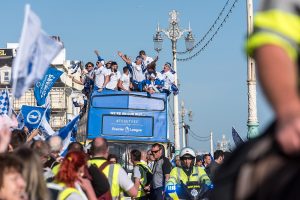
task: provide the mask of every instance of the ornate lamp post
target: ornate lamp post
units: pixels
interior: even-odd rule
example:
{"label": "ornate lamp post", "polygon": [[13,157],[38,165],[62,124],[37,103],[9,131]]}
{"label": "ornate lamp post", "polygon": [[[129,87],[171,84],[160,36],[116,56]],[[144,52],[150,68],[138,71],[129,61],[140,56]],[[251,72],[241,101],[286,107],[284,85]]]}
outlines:
{"label": "ornate lamp post", "polygon": [[[177,40],[181,38],[186,31],[189,34],[185,37],[185,41],[187,50],[190,50],[194,45],[194,40],[190,26],[189,25],[189,29],[185,29],[181,30],[179,26],[178,12],[174,10],[172,10],[169,14],[170,18],[169,19],[169,25],[168,29],[160,29],[159,24],[157,27],[156,33],[153,38],[154,44],[154,49],[158,52],[163,49],[162,48],[162,44],[163,40],[161,33],[164,33],[165,36],[171,40],[172,46],[173,64],[173,68],[175,71],[175,84],[177,85],[178,81],[177,74],[177,66],[176,57],[177,47],[176,49]],[[174,140],[176,153],[180,152],[180,145],[179,124],[178,102],[178,95],[174,95],[173,105],[174,107]]]}
{"label": "ornate lamp post", "polygon": [[[248,128],[247,137],[249,139],[251,139],[257,136],[258,136],[259,132],[258,127],[259,125],[257,117],[256,93],[256,82],[255,65],[254,60],[248,56],[248,76],[247,80],[248,90],[248,120],[247,124]],[[247,0],[247,21],[248,29],[247,27],[248,33],[248,37],[253,31],[253,4],[252,0]]]}

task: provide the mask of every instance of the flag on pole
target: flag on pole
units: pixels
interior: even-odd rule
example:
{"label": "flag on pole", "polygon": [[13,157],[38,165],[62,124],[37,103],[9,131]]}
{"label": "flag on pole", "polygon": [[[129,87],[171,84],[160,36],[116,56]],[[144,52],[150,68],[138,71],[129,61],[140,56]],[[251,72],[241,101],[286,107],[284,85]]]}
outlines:
{"label": "flag on pole", "polygon": [[232,128],[232,134],[233,140],[236,146],[238,146],[244,143],[244,142],[237,132],[234,128],[233,126]]}
{"label": "flag on pole", "polygon": [[80,116],[78,115],[64,127],[59,130],[57,134],[59,136],[60,136],[63,141],[63,147],[61,153],[62,156],[65,152],[68,146],[71,142],[75,141],[75,137],[76,137],[74,133],[75,132],[77,131],[77,124],[80,118]]}
{"label": "flag on pole", "polygon": [[52,67],[49,67],[47,71],[42,80],[36,82],[34,88],[34,95],[37,101],[37,105],[40,106],[42,106],[46,104],[46,101],[48,94],[56,81],[61,76],[63,72]]}
{"label": "flag on pole", "polygon": [[36,81],[41,79],[47,70],[48,67],[51,62],[60,51],[63,46],[51,38],[42,30],[41,26],[41,22],[38,16],[31,10],[29,5],[26,5],[25,10],[25,14],[23,27],[20,42],[19,48],[16,56],[13,62],[12,71],[12,81],[13,97],[20,98],[29,87]]}
{"label": "flag on pole", "polygon": [[0,94],[0,115],[8,115],[9,109],[9,95],[7,90],[2,90]]}
{"label": "flag on pole", "polygon": [[29,130],[30,131],[39,127],[42,119],[45,114],[47,108],[39,107],[35,106],[31,106],[23,105],[21,108],[21,112],[23,116],[24,120],[24,124]]}

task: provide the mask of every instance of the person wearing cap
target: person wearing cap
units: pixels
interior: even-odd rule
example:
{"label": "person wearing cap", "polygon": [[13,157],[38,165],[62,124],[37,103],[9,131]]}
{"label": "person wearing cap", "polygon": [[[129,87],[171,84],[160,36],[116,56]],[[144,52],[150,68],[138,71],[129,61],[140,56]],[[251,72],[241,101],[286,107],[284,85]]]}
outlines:
{"label": "person wearing cap", "polygon": [[68,75],[68,77],[72,79],[72,81],[76,83],[84,86],[82,93],[88,98],[89,98],[91,91],[94,86],[94,64],[92,62],[88,62],[87,64],[86,62],[85,68],[81,73],[80,80],[77,80],[73,77],[75,76]]}
{"label": "person wearing cap", "polygon": [[171,63],[167,62],[164,65],[164,66],[163,70],[161,74],[162,74],[162,80],[164,81],[164,85],[163,89],[165,93],[166,92],[169,95],[172,90],[172,85],[175,85],[175,77],[171,70],[172,69],[171,67]]}
{"label": "person wearing cap", "polygon": [[141,91],[143,90],[143,83],[142,83],[145,79],[145,77],[146,67],[142,65],[142,61],[143,61],[142,57],[138,56],[137,55],[136,60],[135,62],[131,62],[131,59],[127,58],[129,57],[124,56],[122,52],[118,51],[118,54],[123,60],[131,70],[132,80],[133,78],[132,82],[134,87],[134,90]]}
{"label": "person wearing cap", "polygon": [[96,49],[95,52],[98,58],[98,61],[96,63],[96,67],[94,71],[95,77],[95,83],[94,90],[96,90],[100,92],[105,88],[109,81],[109,80],[110,71],[105,67],[104,68],[105,63],[104,59],[102,59],[99,55],[99,53]]}
{"label": "person wearing cap", "polygon": [[[209,188],[211,185],[211,181],[202,167],[194,166],[194,163],[196,155],[193,149],[188,147],[186,147],[181,150],[179,155],[181,163],[181,167],[176,167],[171,170],[169,181],[168,179],[166,190],[172,186],[180,185],[183,184],[187,186],[187,185],[198,182],[197,183],[201,186],[203,184],[207,185]],[[175,192],[177,191],[169,192],[168,193],[172,199],[178,199],[180,194]]]}

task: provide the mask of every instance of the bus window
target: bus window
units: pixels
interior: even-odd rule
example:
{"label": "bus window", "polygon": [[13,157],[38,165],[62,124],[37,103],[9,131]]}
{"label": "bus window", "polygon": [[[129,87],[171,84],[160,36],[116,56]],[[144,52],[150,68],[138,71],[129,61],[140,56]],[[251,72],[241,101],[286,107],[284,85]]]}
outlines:
{"label": "bus window", "polygon": [[130,95],[107,95],[105,96],[94,96],[92,99],[92,107],[96,108],[119,109],[135,109],[140,110],[159,111],[164,111],[165,109],[165,102],[163,99],[157,98],[150,98],[146,96]]}

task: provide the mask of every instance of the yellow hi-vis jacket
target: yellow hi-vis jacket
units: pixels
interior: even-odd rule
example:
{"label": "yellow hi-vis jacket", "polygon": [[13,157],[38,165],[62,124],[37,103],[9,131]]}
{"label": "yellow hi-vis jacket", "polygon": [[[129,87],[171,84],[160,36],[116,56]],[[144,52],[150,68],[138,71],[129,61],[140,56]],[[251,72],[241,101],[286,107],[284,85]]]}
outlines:
{"label": "yellow hi-vis jacket", "polygon": [[[181,183],[181,180],[186,186],[187,182],[194,182],[205,183],[206,185],[210,185],[211,183],[211,181],[205,171],[201,167],[193,166],[192,172],[190,176],[187,176],[186,174],[181,167],[176,167],[172,169],[169,180],[167,182],[167,187],[171,185],[175,185],[174,186]],[[169,193],[170,197],[171,197],[175,200],[177,200],[179,199],[176,193],[176,191],[172,192],[174,193]]]}
{"label": "yellow hi-vis jacket", "polygon": [[144,190],[145,189],[143,189],[147,182],[146,178],[148,178],[143,176],[146,176],[146,171],[144,169],[145,168],[150,172],[152,173],[151,169],[149,167],[146,163],[141,162],[137,162],[137,166],[141,166],[140,165],[144,167],[142,168],[143,167],[139,167],[142,171],[143,169],[143,174],[142,172],[141,175],[140,184],[137,196],[137,198],[145,196],[146,194]]}
{"label": "yellow hi-vis jacket", "polygon": [[292,60],[296,61],[299,53],[300,35],[300,17],[297,9],[300,5],[300,1],[291,1],[273,0],[272,3],[262,3],[263,7],[257,13],[254,18],[254,30],[247,41],[246,46],[246,51],[251,57],[254,53],[255,49],[256,49],[264,45],[275,45],[280,47],[286,51]]}
{"label": "yellow hi-vis jacket", "polygon": [[73,193],[77,193],[77,194],[81,195],[80,190],[79,192],[76,188],[70,187],[66,187],[65,184],[61,183],[58,183],[58,185],[63,187],[64,188],[63,190],[59,192],[58,199],[59,200],[64,200],[68,197]]}
{"label": "yellow hi-vis jacket", "polygon": [[[107,165],[103,170],[103,172],[109,181],[111,194],[113,199],[124,199],[124,197],[123,192],[118,183],[118,174],[121,167],[119,164],[109,164],[111,165]],[[107,160],[100,158],[93,158],[88,161],[89,164],[94,164],[99,168],[103,163],[107,161]]]}

